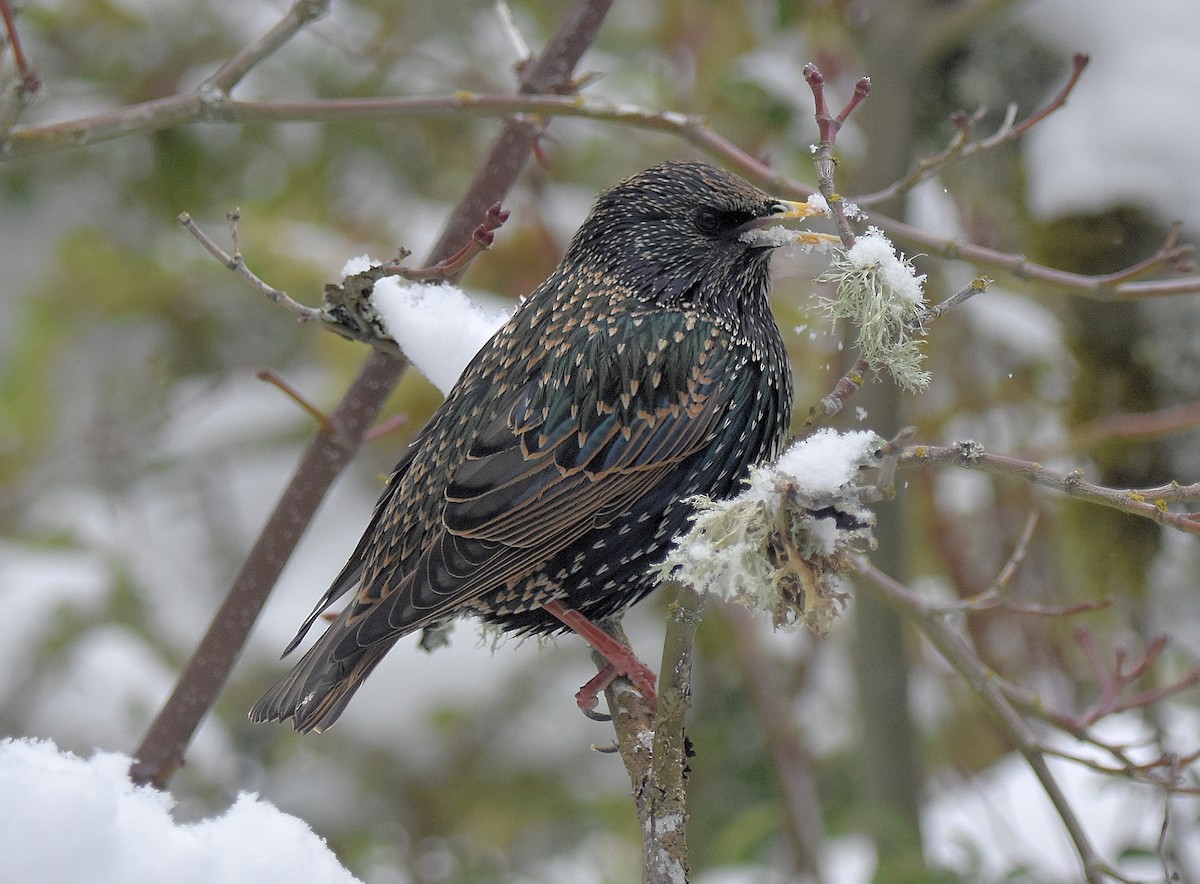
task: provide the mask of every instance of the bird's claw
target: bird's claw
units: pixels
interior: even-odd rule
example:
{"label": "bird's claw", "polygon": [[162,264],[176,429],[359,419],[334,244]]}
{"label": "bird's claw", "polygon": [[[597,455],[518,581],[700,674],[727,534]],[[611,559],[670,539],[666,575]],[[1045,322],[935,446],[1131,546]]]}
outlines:
{"label": "bird's claw", "polygon": [[596,711],[599,701],[599,696],[612,682],[618,675],[610,663],[602,668],[598,674],[591,679],[577,691],[575,698],[578,706],[585,716],[592,720],[603,722],[611,721],[611,715]]}
{"label": "bird's claw", "polygon": [[627,678],[642,695],[652,712],[656,709],[657,697],[655,688],[656,677],[653,671],[639,661],[635,659],[627,667],[629,671],[621,672],[611,663],[605,666],[599,673],[580,688],[575,697],[578,706],[585,716],[592,720],[604,722],[611,721],[611,715],[596,711],[599,701],[599,695],[604,691],[617,679],[623,677]]}

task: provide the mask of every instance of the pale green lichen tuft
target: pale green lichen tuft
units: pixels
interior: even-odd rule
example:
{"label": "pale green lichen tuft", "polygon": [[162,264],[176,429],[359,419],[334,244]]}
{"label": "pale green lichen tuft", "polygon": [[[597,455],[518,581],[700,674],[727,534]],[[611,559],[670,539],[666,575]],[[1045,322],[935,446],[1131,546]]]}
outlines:
{"label": "pale green lichen tuft", "polygon": [[857,331],[856,345],[865,360],[876,370],[885,369],[900,387],[916,393],[928,385],[931,375],[920,367],[924,359],[917,336],[927,311],[922,291],[925,275],[918,275],[909,261],[896,253],[891,243],[878,230],[871,228],[848,250],[835,252],[826,271],[817,281],[835,283],[835,297],[823,300],[823,305],[835,319],[842,318],[849,320]]}
{"label": "pale green lichen tuft", "polygon": [[[864,502],[877,496],[875,488],[849,482],[834,490],[806,488],[784,472],[753,468],[746,492],[732,499],[718,502],[702,495],[689,500],[695,509],[692,528],[680,538],[658,570],[662,579],[675,579],[770,614],[776,628],[802,624],[816,634],[824,634],[845,605],[846,596],[841,588],[841,575],[852,569],[848,551],[873,545],[871,530],[875,518]],[[873,453],[863,451],[860,466],[873,462]]]}

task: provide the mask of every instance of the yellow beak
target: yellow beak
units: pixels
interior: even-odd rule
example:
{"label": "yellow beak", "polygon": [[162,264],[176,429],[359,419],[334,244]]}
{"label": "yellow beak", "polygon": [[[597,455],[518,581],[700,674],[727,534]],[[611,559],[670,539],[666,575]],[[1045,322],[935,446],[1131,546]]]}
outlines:
{"label": "yellow beak", "polygon": [[800,202],[780,199],[775,202],[782,208],[781,213],[770,216],[772,221],[809,218],[813,216],[826,214],[825,209],[812,206],[807,202]]}

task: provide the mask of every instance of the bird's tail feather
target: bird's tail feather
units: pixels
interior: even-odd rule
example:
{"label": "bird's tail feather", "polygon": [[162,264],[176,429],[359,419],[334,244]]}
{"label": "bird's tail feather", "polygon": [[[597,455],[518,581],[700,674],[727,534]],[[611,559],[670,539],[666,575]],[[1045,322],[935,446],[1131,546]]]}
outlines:
{"label": "bird's tail feather", "polygon": [[364,648],[357,656],[342,660],[336,660],[331,652],[342,637],[335,624],[325,633],[288,674],[263,695],[251,709],[249,716],[255,723],[292,720],[296,731],[303,733],[312,731],[321,732],[334,724],[361,683],[382,658],[394,641],[381,641]]}

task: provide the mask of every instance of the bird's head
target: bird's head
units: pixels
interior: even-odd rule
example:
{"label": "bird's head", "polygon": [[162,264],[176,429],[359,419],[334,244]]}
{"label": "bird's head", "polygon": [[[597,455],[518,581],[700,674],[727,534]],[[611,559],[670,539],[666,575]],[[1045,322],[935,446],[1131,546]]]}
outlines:
{"label": "bird's head", "polygon": [[687,306],[732,315],[761,305],[745,303],[748,299],[765,304],[770,246],[778,243],[745,235],[750,231],[788,217],[800,217],[802,204],[776,199],[736,175],[708,164],[695,162],[671,162],[656,166],[622,181],[600,195],[564,258],[564,265],[583,264],[625,284],[661,306]]}

